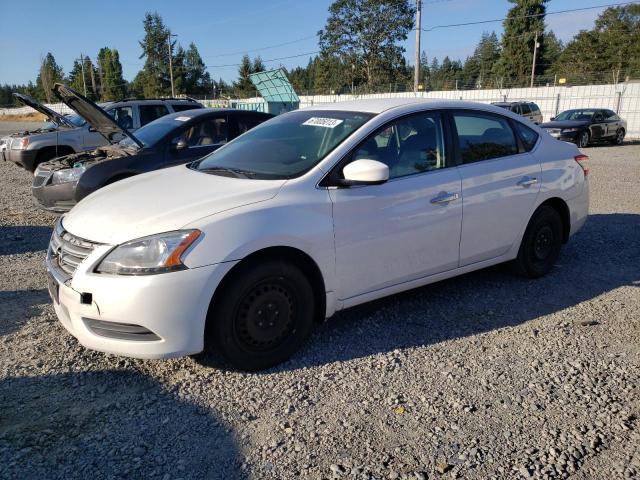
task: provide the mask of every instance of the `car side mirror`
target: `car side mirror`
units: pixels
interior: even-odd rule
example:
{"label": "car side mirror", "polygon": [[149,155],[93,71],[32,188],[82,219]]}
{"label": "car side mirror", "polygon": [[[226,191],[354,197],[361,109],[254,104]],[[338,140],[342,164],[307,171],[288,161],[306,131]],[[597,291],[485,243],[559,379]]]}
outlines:
{"label": "car side mirror", "polygon": [[359,159],[347,164],[343,169],[344,179],[341,179],[340,183],[345,186],[362,185],[376,185],[384,183],[389,179],[389,169],[387,165],[376,160],[364,159]]}
{"label": "car side mirror", "polygon": [[94,126],[89,126],[88,129],[89,132],[97,132],[96,128],[92,127]]}
{"label": "car side mirror", "polygon": [[552,117],[551,116],[550,121],[554,121],[556,117]]}
{"label": "car side mirror", "polygon": [[188,145],[186,141],[182,138],[181,138],[175,142],[172,142],[171,146],[171,150],[174,151],[179,151],[185,149]]}

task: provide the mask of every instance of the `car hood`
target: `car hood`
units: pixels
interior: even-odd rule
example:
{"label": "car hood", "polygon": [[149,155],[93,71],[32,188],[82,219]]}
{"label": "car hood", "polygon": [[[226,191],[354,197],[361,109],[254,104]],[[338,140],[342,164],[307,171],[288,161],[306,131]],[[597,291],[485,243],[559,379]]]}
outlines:
{"label": "car hood", "polygon": [[58,98],[82,117],[99,133],[107,139],[110,143],[114,143],[116,139],[124,135],[128,137],[138,146],[142,148],[142,143],[130,132],[126,129],[121,127],[106,111],[74,90],[62,84],[54,84],[53,91]]}
{"label": "car hood", "polygon": [[175,167],[151,172],[120,181],[96,191],[78,203],[63,219],[64,228],[77,236],[91,241],[113,245],[145,236],[179,229],[199,219],[235,208],[272,199],[287,180],[255,180],[224,177],[192,170],[182,165]]}
{"label": "car hood", "polygon": [[552,121],[540,124],[539,126],[542,128],[573,128],[585,126],[589,125],[590,121],[580,120],[568,120],[564,121]]}
{"label": "car hood", "polygon": [[58,113],[47,107],[30,96],[18,93],[13,93],[14,97],[18,99],[21,103],[34,109],[40,113],[46,116],[48,120],[54,123],[59,126],[63,125],[75,128],[73,124],[65,119],[64,116]]}

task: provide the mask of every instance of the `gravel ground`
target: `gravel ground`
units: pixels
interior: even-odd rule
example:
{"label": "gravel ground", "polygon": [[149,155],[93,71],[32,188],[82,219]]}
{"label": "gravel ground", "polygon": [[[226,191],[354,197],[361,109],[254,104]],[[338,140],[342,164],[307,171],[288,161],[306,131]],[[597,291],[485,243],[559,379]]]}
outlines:
{"label": "gravel ground", "polygon": [[477,272],[345,311],[318,328],[304,349],[285,365],[259,374],[238,373],[221,366],[202,366],[191,358],[162,361],[138,361],[84,350],[58,323],[48,299],[43,263],[53,216],[35,209],[31,204],[29,174],[10,164],[0,162],[0,478],[340,478],[630,478],[640,476],[640,144],[586,149],[591,158],[592,214],[584,229],[565,246],[559,266],[548,276],[535,282],[514,277],[501,267]]}

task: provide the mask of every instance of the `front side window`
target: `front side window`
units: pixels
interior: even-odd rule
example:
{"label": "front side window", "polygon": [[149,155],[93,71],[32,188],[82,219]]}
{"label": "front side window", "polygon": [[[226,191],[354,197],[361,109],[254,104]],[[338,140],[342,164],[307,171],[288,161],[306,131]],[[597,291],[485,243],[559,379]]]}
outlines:
{"label": "front side window", "polygon": [[359,112],[320,110],[300,110],[281,115],[265,122],[235,139],[198,162],[192,164],[190,168],[214,174],[245,176],[257,179],[284,179],[296,177],[311,169],[336,147],[371,118],[372,114]]}
{"label": "front side window", "polygon": [[188,147],[193,147],[217,145],[226,143],[228,139],[228,123],[226,117],[215,118],[207,119],[193,125],[181,134],[180,136],[173,140],[173,144],[183,139],[187,143]]}
{"label": "front side window", "polygon": [[531,112],[529,105],[525,104],[521,104],[520,106],[522,115],[529,115]]}
{"label": "front side window", "polygon": [[468,163],[511,155],[518,153],[518,147],[514,133],[506,119],[496,115],[490,115],[473,112],[454,112],[453,115],[458,136],[458,143],[463,163]]}
{"label": "front side window", "polygon": [[123,107],[117,107],[112,109],[107,112],[116,122],[120,127],[127,129],[133,129],[133,112],[131,106],[125,106]]}
{"label": "front side window", "polygon": [[588,121],[592,119],[596,113],[597,110],[589,109],[579,110],[568,110],[561,113],[554,119],[558,121],[577,120],[583,121],[584,120]]}
{"label": "front side window", "polygon": [[238,134],[242,134],[258,125],[264,121],[264,117],[244,115],[237,116]]}
{"label": "front side window", "polygon": [[168,114],[168,108],[164,105],[139,105],[140,125],[143,126],[167,114]]}
{"label": "front side window", "polygon": [[355,151],[353,155],[353,160],[364,159],[376,160],[386,164],[389,168],[389,178],[396,178],[429,171],[445,167],[445,157],[444,138],[441,115],[437,112],[428,112],[402,118],[387,125],[363,142]]}

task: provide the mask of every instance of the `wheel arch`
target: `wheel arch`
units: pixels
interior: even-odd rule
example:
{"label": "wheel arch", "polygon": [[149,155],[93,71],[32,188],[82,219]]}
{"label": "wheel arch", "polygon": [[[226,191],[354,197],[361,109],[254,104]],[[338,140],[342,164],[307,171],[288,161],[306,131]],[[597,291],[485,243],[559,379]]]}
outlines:
{"label": "wheel arch", "polygon": [[57,146],[53,145],[54,146],[45,146],[39,149],[38,153],[36,155],[36,160],[42,159],[45,156],[50,153],[54,153],[54,158],[65,155],[76,153],[74,148],[71,146],[66,144],[62,144]]}
{"label": "wheel arch", "polygon": [[[314,321],[317,323],[324,321],[326,314],[326,291],[324,278],[319,266],[313,258],[303,251],[297,248],[288,246],[272,246],[255,251],[245,257],[230,270],[225,275],[213,293],[207,312],[207,324],[210,314],[215,308],[216,304],[225,288],[233,279],[239,270],[252,263],[268,260],[283,260],[291,263],[297,266],[306,275],[310,282],[317,301],[315,306],[314,317]],[[207,327],[205,324],[205,336]]]}
{"label": "wheel arch", "polygon": [[569,208],[566,202],[562,199],[558,197],[554,197],[547,199],[536,208],[540,208],[542,206],[549,206],[554,209],[558,212],[561,218],[563,229],[563,243],[567,242],[569,238],[571,227],[570,213]]}

